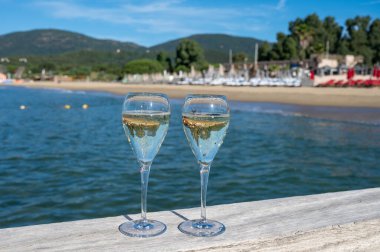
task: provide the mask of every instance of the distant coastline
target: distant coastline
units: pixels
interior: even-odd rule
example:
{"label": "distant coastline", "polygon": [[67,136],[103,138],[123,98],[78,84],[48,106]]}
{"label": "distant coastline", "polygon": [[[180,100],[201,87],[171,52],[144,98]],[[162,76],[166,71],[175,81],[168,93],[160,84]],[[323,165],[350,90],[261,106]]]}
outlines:
{"label": "distant coastline", "polygon": [[355,88],[323,88],[303,87],[299,88],[265,87],[247,87],[205,86],[196,86],[186,85],[180,86],[176,85],[156,84],[128,84],[97,82],[64,82],[60,83],[48,82],[40,82],[13,84],[11,86],[19,86],[33,88],[59,88],[71,90],[100,91],[123,95],[129,92],[160,92],[165,93],[171,98],[184,98],[186,94],[195,93],[209,93],[226,95],[228,99],[237,101],[250,102],[267,102],[299,105],[322,106],[353,107],[359,107],[380,108],[380,88],[359,89]]}

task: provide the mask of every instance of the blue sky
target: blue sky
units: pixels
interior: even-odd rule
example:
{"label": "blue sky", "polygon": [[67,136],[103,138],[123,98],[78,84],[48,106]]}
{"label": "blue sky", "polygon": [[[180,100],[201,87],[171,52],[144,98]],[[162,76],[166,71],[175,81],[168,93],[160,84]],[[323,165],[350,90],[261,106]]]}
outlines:
{"label": "blue sky", "polygon": [[374,18],[380,18],[380,0],[237,0],[233,1],[221,0],[160,0],[156,1],[138,0],[33,0],[0,0],[1,11],[0,20],[0,34],[40,28],[52,28],[63,29],[82,33],[98,38],[106,38],[124,41],[131,41],[142,45],[149,46],[172,39],[198,33],[222,33],[256,38],[274,41],[278,31],[287,32],[288,22],[298,17],[303,17],[314,12],[322,18],[329,15],[336,17],[337,21],[342,24],[347,18],[359,15],[369,15]]}

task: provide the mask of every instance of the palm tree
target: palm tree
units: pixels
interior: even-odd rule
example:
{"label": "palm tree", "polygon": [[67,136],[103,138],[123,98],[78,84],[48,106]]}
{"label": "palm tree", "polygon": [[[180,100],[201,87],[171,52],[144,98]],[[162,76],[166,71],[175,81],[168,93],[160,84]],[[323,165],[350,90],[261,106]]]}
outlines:
{"label": "palm tree", "polygon": [[310,44],[313,38],[313,31],[309,25],[303,23],[301,24],[299,24],[295,27],[294,32],[298,37],[301,49],[301,53],[300,56],[303,60],[305,57],[305,51]]}

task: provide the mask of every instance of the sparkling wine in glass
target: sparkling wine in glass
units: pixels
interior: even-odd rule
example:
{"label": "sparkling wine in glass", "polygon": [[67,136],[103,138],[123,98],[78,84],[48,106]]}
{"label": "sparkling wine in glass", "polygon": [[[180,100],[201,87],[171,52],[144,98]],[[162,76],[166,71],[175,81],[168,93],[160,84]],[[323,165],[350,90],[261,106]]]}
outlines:
{"label": "sparkling wine in glass", "polygon": [[225,96],[213,95],[190,95],[186,97],[182,112],[182,116],[184,131],[193,152],[200,166],[201,188],[201,219],[191,220],[183,222],[177,227],[184,233],[196,236],[206,237],[219,235],[225,231],[224,225],[217,221],[206,219],[206,202],[207,186],[211,163],[223,142],[229,124],[230,112]]}
{"label": "sparkling wine in glass", "polygon": [[159,221],[147,219],[146,215],[147,211],[147,192],[150,169],[153,160],[159,150],[162,143],[166,135],[169,126],[170,110],[170,106],[166,95],[153,93],[128,93],[123,104],[122,117],[123,127],[128,140],[138,161],[140,166],[141,182],[141,219],[123,223],[119,227],[120,232],[126,235],[134,237],[152,237],[164,233],[166,229],[166,225]]}

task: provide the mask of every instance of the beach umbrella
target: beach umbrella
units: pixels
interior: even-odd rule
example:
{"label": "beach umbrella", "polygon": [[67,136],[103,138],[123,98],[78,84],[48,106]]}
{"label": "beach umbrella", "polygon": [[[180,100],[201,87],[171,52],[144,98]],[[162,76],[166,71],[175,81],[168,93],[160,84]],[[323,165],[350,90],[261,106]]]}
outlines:
{"label": "beach umbrella", "polygon": [[378,72],[379,72],[376,66],[374,66],[373,72],[372,76],[373,74],[373,77],[378,77]]}
{"label": "beach umbrella", "polygon": [[353,78],[355,73],[353,68],[349,68],[347,72],[347,79],[352,79]]}
{"label": "beach umbrella", "polygon": [[196,74],[194,65],[191,65],[190,73],[190,77],[193,78],[194,78]]}
{"label": "beach umbrella", "polygon": [[1,73],[0,74],[0,83],[6,80],[7,78],[7,76],[5,74]]}
{"label": "beach umbrella", "polygon": [[221,64],[219,64],[219,66],[218,73],[219,77],[223,77],[224,75],[225,69],[223,65]]}
{"label": "beach umbrella", "polygon": [[229,77],[235,76],[236,74],[235,68],[233,63],[232,65],[231,63],[229,71]]}
{"label": "beach umbrella", "polygon": [[208,77],[212,77],[214,73],[214,66],[213,65],[209,65],[208,68],[207,75]]}
{"label": "beach umbrella", "polygon": [[311,70],[310,73],[310,80],[314,80],[315,78],[314,70]]}

